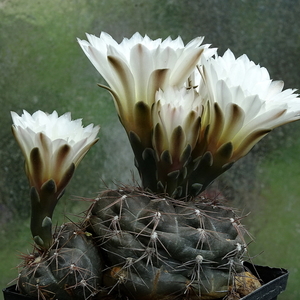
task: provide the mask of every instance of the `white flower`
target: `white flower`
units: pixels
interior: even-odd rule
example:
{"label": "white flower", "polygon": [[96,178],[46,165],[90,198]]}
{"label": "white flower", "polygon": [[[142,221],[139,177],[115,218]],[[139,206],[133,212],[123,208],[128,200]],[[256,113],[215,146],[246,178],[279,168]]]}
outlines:
{"label": "white flower", "polygon": [[207,150],[214,154],[220,150],[225,146],[231,144],[232,150],[228,161],[234,162],[248,153],[255,144],[269,132],[273,129],[284,124],[300,119],[300,100],[293,89],[282,90],[284,85],[282,81],[272,81],[267,70],[260,66],[249,60],[247,56],[243,55],[236,59],[231,51],[228,49],[222,57],[211,58],[204,62],[201,68],[202,77],[197,91],[208,100],[202,120],[202,139],[207,141]]}
{"label": "white flower", "polygon": [[167,87],[165,91],[159,90],[156,95],[156,102],[154,103],[151,111],[154,128],[152,136],[152,153],[147,148],[140,159],[136,158],[139,166],[148,174],[142,174],[142,179],[145,178],[144,182],[149,183],[147,187],[155,191],[165,192],[174,197],[178,197],[185,196],[186,190],[190,191],[188,184],[188,179],[189,175],[193,169],[193,163],[191,155],[194,148],[197,145],[200,134],[201,126],[201,119],[203,112],[203,101],[199,94],[193,89],[188,89],[183,86],[180,90],[176,87]]}
{"label": "white flower", "polygon": [[180,89],[169,87],[165,91],[159,90],[156,95],[156,100],[152,110],[152,115],[154,127],[153,138],[153,146],[159,158],[164,151],[169,151],[173,162],[179,162],[181,155],[188,145],[193,149],[197,142],[201,125],[201,118],[203,111],[203,102],[199,94],[192,89],[181,88]]}
{"label": "white flower", "polygon": [[209,45],[201,45],[203,37],[196,38],[185,45],[180,37],[174,40],[170,38],[164,39],[151,40],[148,36],[142,37],[139,33],[135,33],[130,39],[125,38],[119,45],[111,36],[106,33],[102,32],[99,38],[93,35],[87,35],[88,41],[78,40],[83,50],[92,63],[107,82],[110,87],[120,119],[128,134],[133,131],[140,139],[144,140],[144,144],[148,146],[151,141],[150,134],[152,127],[150,115],[151,107],[155,100],[155,95],[159,88],[164,89],[168,86],[176,86],[181,87],[190,75],[198,62],[204,50],[207,50],[206,58],[214,53],[211,49],[207,49]]}
{"label": "white flower", "polygon": [[84,128],[80,119],[71,121],[71,114],[67,113],[58,117],[56,110],[51,114],[47,114],[41,111],[37,111],[30,115],[25,109],[20,117],[16,112],[11,112],[13,122],[12,131],[25,157],[26,172],[30,182],[31,186],[33,186],[39,191],[44,183],[51,179],[56,183],[57,191],[57,196],[61,193],[70,179],[73,173],[75,168],[93,144],[97,142],[96,136],[100,128],[91,124]]}

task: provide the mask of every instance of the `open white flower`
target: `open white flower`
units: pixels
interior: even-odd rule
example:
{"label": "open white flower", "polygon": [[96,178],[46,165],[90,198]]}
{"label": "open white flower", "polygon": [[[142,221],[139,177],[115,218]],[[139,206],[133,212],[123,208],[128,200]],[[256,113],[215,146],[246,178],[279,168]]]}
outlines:
{"label": "open white flower", "polygon": [[228,161],[234,162],[248,153],[255,144],[269,132],[273,129],[284,124],[300,119],[300,100],[293,89],[282,90],[284,85],[282,81],[272,81],[267,70],[251,61],[244,54],[236,59],[231,51],[227,50],[223,56],[209,59],[205,62],[201,68],[202,76],[198,89],[199,93],[208,100],[202,120],[202,140],[206,140],[207,146],[206,151],[210,151],[212,154],[216,153],[226,146],[228,150],[230,143],[232,150],[228,158]]}
{"label": "open white flower", "polygon": [[96,143],[98,139],[96,137],[100,127],[92,124],[84,128],[80,119],[76,120],[71,120],[71,114],[67,113],[58,117],[56,110],[52,114],[48,114],[41,111],[38,111],[30,115],[25,109],[20,117],[16,112],[11,112],[13,122],[12,131],[25,157],[26,172],[31,185],[35,187],[38,191],[44,183],[51,179],[56,183],[57,189],[57,194],[61,193],[70,179],[70,172],[73,173],[72,169],[76,167],[92,145]]}
{"label": "open white flower", "polygon": [[51,114],[38,111],[30,115],[25,109],[21,116],[12,111],[11,114],[13,120],[12,131],[25,157],[25,168],[31,187],[31,231],[36,244],[43,249],[48,249],[52,243],[52,217],[56,204],[63,193],[74,172],[76,167],[92,145],[96,143],[98,139],[96,137],[100,127],[92,124],[84,128],[80,119],[71,121],[71,114],[67,113],[59,117],[56,111]]}
{"label": "open white flower", "polygon": [[198,62],[204,50],[207,51],[205,57],[211,56],[215,51],[207,48],[210,45],[201,45],[203,37],[196,38],[185,45],[180,37],[174,40],[170,38],[164,39],[151,40],[148,36],[142,37],[139,33],[135,33],[130,39],[125,38],[119,45],[109,34],[102,32],[99,38],[93,35],[87,35],[88,41],[78,40],[83,50],[92,63],[107,82],[110,87],[109,89],[113,96],[120,119],[128,134],[133,131],[142,141],[145,146],[151,145],[151,134],[152,127],[150,113],[151,107],[155,100],[155,94],[159,88],[164,89],[168,86],[176,86],[181,87],[190,75]]}

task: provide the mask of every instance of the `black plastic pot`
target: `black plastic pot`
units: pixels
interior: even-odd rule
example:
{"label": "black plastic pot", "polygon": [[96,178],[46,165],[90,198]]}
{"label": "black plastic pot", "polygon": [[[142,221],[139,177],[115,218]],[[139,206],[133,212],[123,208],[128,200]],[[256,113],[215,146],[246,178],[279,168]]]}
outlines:
{"label": "black plastic pot", "polygon": [[259,266],[255,265],[245,262],[244,266],[253,274],[262,281],[263,285],[258,289],[250,294],[240,299],[243,300],[276,300],[278,295],[283,292],[286,288],[288,277],[289,274],[287,270],[279,268],[272,268],[264,266]]}
{"label": "black plastic pot", "polygon": [[[245,268],[249,270],[263,282],[263,284],[260,288],[248,295],[239,300],[276,300],[278,295],[284,291],[286,287],[289,274],[287,270],[279,268],[269,268],[271,267],[253,265],[249,263],[245,262],[244,264]],[[16,284],[11,286],[3,290],[4,300],[32,300],[33,298],[22,295],[16,290]]]}
{"label": "black plastic pot", "polygon": [[34,298],[28,297],[19,293],[16,288],[16,285],[13,285],[8,287],[3,290],[4,298],[4,300],[31,300]]}

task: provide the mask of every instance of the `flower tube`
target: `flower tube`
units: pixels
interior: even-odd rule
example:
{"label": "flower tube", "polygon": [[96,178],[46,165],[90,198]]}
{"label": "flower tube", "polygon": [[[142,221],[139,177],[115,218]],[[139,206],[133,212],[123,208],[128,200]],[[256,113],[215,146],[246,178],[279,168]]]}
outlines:
{"label": "flower tube", "polygon": [[35,240],[38,245],[44,248],[48,247],[52,238],[51,230],[52,224],[51,220],[53,212],[58,200],[62,195],[76,168],[81,160],[92,146],[98,140],[97,136],[100,127],[92,124],[84,128],[80,119],[72,121],[70,112],[58,117],[56,110],[51,114],[38,111],[30,115],[25,109],[20,117],[16,112],[11,112],[13,122],[12,129],[14,135],[22,151],[25,158],[25,169],[31,187],[31,200],[32,204],[31,227],[32,233]]}

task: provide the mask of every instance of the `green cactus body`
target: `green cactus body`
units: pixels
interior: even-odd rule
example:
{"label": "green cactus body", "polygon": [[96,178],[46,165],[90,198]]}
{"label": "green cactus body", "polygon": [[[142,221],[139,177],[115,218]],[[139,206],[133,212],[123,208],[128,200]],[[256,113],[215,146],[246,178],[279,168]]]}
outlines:
{"label": "green cactus body", "polygon": [[96,200],[87,217],[88,230],[92,232],[101,251],[106,265],[103,276],[103,284],[107,289],[108,294],[120,293],[132,299],[172,299],[176,297],[188,299],[204,299],[221,298],[228,293],[229,287],[232,283],[234,275],[243,271],[242,257],[246,250],[246,246],[243,237],[243,228],[239,224],[232,209],[225,208],[204,198],[199,197],[192,201],[187,202],[166,198],[136,190],[134,191],[117,190],[103,192]]}
{"label": "green cactus body", "polygon": [[99,253],[88,233],[73,223],[68,223],[61,226],[54,235],[53,244],[47,253],[41,251],[36,249],[34,253],[25,257],[25,264],[18,278],[18,287],[21,293],[39,299],[87,299],[99,292],[102,273],[102,261]]}

